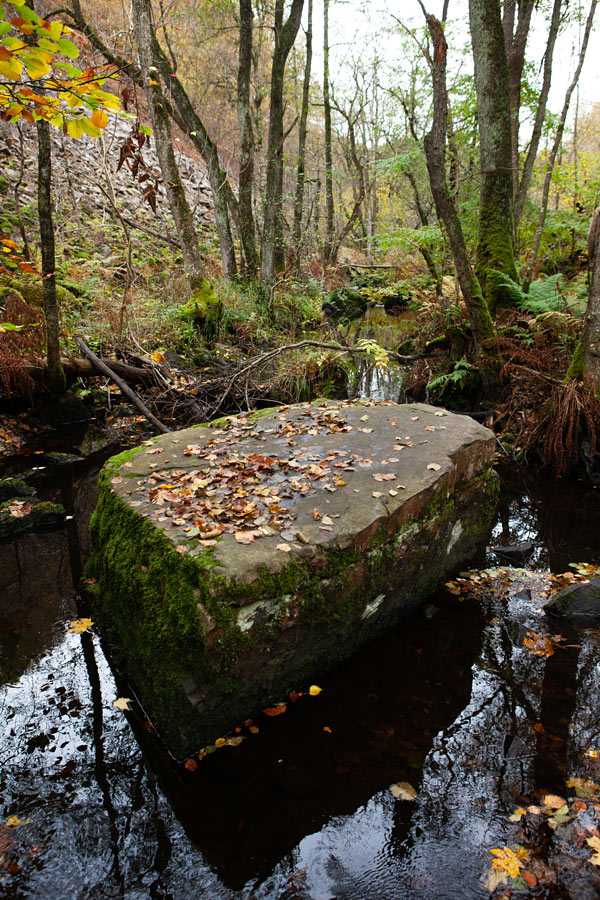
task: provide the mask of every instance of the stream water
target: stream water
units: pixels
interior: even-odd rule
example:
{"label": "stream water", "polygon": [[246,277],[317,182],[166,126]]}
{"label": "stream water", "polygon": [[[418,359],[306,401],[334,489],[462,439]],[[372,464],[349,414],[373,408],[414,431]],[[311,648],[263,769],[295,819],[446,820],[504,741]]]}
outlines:
{"label": "stream water", "polygon": [[[87,523],[95,502],[96,476],[102,457],[54,465],[38,454],[6,461],[8,470],[29,470],[41,496],[61,501],[73,517],[60,532],[25,535],[0,547],[0,821],[15,815],[22,824],[0,831],[0,897],[15,900],[99,900],[103,898],[174,900],[270,900],[439,900],[490,896],[481,877],[490,866],[489,849],[506,844],[509,814],[539,790],[562,792],[567,774],[596,779],[600,762],[585,757],[586,748],[600,746],[600,638],[596,629],[562,630],[563,646],[549,658],[526,651],[523,634],[548,632],[541,606],[548,571],[566,571],[570,562],[599,563],[600,500],[597,492],[575,482],[543,480],[537,472],[504,471],[502,496],[492,543],[532,542],[531,566],[543,574],[503,573],[458,596],[444,589],[405,623],[317,680],[323,691],[317,698],[302,698],[281,717],[254,720],[260,731],[238,746],[213,753],[192,772],[172,762],[158,744],[140,710],[123,713],[112,702],[128,692],[111,671],[96,633],[67,634],[68,621],[88,613],[71,586],[87,554]],[[573,865],[554,885],[547,896],[589,898],[599,895]],[[417,790],[414,800],[396,799],[388,788],[401,781]],[[481,565],[497,565],[493,552]]]}

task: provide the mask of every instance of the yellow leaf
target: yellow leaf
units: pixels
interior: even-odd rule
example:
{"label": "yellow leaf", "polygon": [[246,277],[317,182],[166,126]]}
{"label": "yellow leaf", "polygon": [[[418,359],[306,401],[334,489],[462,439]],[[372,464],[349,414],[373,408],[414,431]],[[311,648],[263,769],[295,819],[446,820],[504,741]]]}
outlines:
{"label": "yellow leaf", "polygon": [[24,824],[18,817],[13,815],[7,818],[5,825],[11,827],[15,827]]}
{"label": "yellow leaf", "polygon": [[76,620],[70,621],[70,627],[67,633],[84,633],[93,625],[93,621],[89,618],[81,618]]}
{"label": "yellow leaf", "polygon": [[509,816],[509,821],[514,822],[519,822],[522,817],[526,814],[526,810],[519,806],[511,816]]}
{"label": "yellow leaf", "polygon": [[108,116],[106,112],[101,109],[96,109],[92,115],[91,119],[93,123],[96,127],[100,129],[105,128],[108,123]]}
{"label": "yellow leaf", "polygon": [[40,79],[51,72],[51,64],[43,57],[48,55],[47,54],[43,54],[38,54],[25,56],[23,60],[28,74],[31,79]]}
{"label": "yellow leaf", "polygon": [[590,749],[586,751],[585,755],[586,757],[595,759],[599,758],[600,754],[598,750],[592,749]]}
{"label": "yellow leaf", "polygon": [[15,80],[19,78],[23,69],[22,63],[17,58],[13,57],[7,60],[0,60],[0,74],[9,80]]}
{"label": "yellow leaf", "polygon": [[577,777],[573,777],[566,781],[566,786],[573,788],[578,797],[585,799],[596,797],[600,794],[600,785],[590,780]]}
{"label": "yellow leaf", "polygon": [[547,794],[542,799],[542,804],[553,809],[558,810],[565,806],[565,800],[557,795]]}
{"label": "yellow leaf", "polygon": [[322,688],[319,687],[315,685],[311,685],[309,689],[309,692],[310,696],[316,696],[322,692]]}
{"label": "yellow leaf", "polygon": [[408,801],[414,800],[417,796],[417,792],[411,784],[406,782],[399,782],[390,786],[389,790],[393,796],[397,799]]}
{"label": "yellow leaf", "polygon": [[81,120],[77,119],[71,119],[67,124],[67,131],[70,136],[76,139],[82,136],[84,132],[84,128]]}
{"label": "yellow leaf", "polygon": [[130,709],[130,704],[134,701],[130,698],[120,697],[113,702],[113,707],[121,710],[125,711]]}
{"label": "yellow leaf", "polygon": [[590,863],[595,866],[600,866],[600,838],[594,836],[586,839],[587,842],[594,852],[592,856],[589,860]]}
{"label": "yellow leaf", "polygon": [[225,738],[220,738],[215,741],[215,747],[219,748],[225,746],[226,742]]}
{"label": "yellow leaf", "polygon": [[506,872],[510,877],[515,878],[519,875],[520,869],[524,867],[522,860],[528,858],[528,853],[524,848],[517,846],[514,850],[505,846],[502,848],[491,849],[490,852],[496,857],[491,864],[493,868]]}

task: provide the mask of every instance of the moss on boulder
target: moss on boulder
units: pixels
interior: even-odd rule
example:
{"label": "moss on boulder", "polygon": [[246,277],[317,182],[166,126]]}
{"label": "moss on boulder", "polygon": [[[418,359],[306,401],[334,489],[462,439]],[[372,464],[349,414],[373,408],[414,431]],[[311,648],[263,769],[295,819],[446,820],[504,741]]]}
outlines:
{"label": "moss on boulder", "polygon": [[[491,467],[495,442],[491,433],[473,421],[420,404],[312,403],[264,413],[259,417],[239,417],[165,436],[110,460],[101,474],[99,503],[93,518],[90,573],[94,578],[94,618],[100,623],[116,663],[122,667],[143,706],[174,755],[184,757],[222,736],[249,716],[318,677],[318,673],[349,655],[361,643],[391,626],[430,593],[486,539],[495,508],[498,481]],[[232,505],[259,503],[273,489],[277,496],[269,526],[262,515],[207,542],[194,524],[202,518],[194,504],[218,508],[212,525],[230,521]]]}

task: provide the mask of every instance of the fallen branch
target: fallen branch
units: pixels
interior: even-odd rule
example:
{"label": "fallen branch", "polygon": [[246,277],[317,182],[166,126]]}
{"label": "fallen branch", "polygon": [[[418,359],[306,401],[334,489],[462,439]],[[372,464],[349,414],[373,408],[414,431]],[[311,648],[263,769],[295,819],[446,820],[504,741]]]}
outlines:
{"label": "fallen branch", "polygon": [[76,338],[75,342],[86,357],[104,374],[111,379],[157,429],[163,433],[168,433],[171,431],[153,415],[143,402],[127,384],[105,363],[93,353],[81,338]]}
{"label": "fallen branch", "polygon": [[[114,360],[103,360],[104,364],[115,374],[130,383],[149,383],[152,379],[151,373],[146,369]],[[104,373],[93,363],[88,359],[80,359],[73,357],[62,357],[61,362],[63,369],[68,376],[81,377],[96,377]],[[31,360],[23,364],[24,372],[34,378],[41,378],[45,370],[45,362],[41,360],[35,361]]]}

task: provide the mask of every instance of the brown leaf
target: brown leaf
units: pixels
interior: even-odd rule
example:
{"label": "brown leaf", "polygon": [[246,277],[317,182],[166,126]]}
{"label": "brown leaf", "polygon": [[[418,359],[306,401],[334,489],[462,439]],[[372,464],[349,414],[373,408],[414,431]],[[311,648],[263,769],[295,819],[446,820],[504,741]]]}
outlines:
{"label": "brown leaf", "polygon": [[372,476],[375,480],[379,482],[396,480],[396,475],[393,473],[374,473]]}
{"label": "brown leaf", "polygon": [[313,519],[316,521],[320,521],[322,517],[321,513],[320,512],[317,508],[315,508],[312,513]]}
{"label": "brown leaf", "polygon": [[186,554],[188,552],[188,548],[183,545],[179,545],[175,547],[175,551],[182,555]]}
{"label": "brown leaf", "polygon": [[291,547],[287,544],[281,543],[276,546],[277,550],[288,553],[291,552]]}

